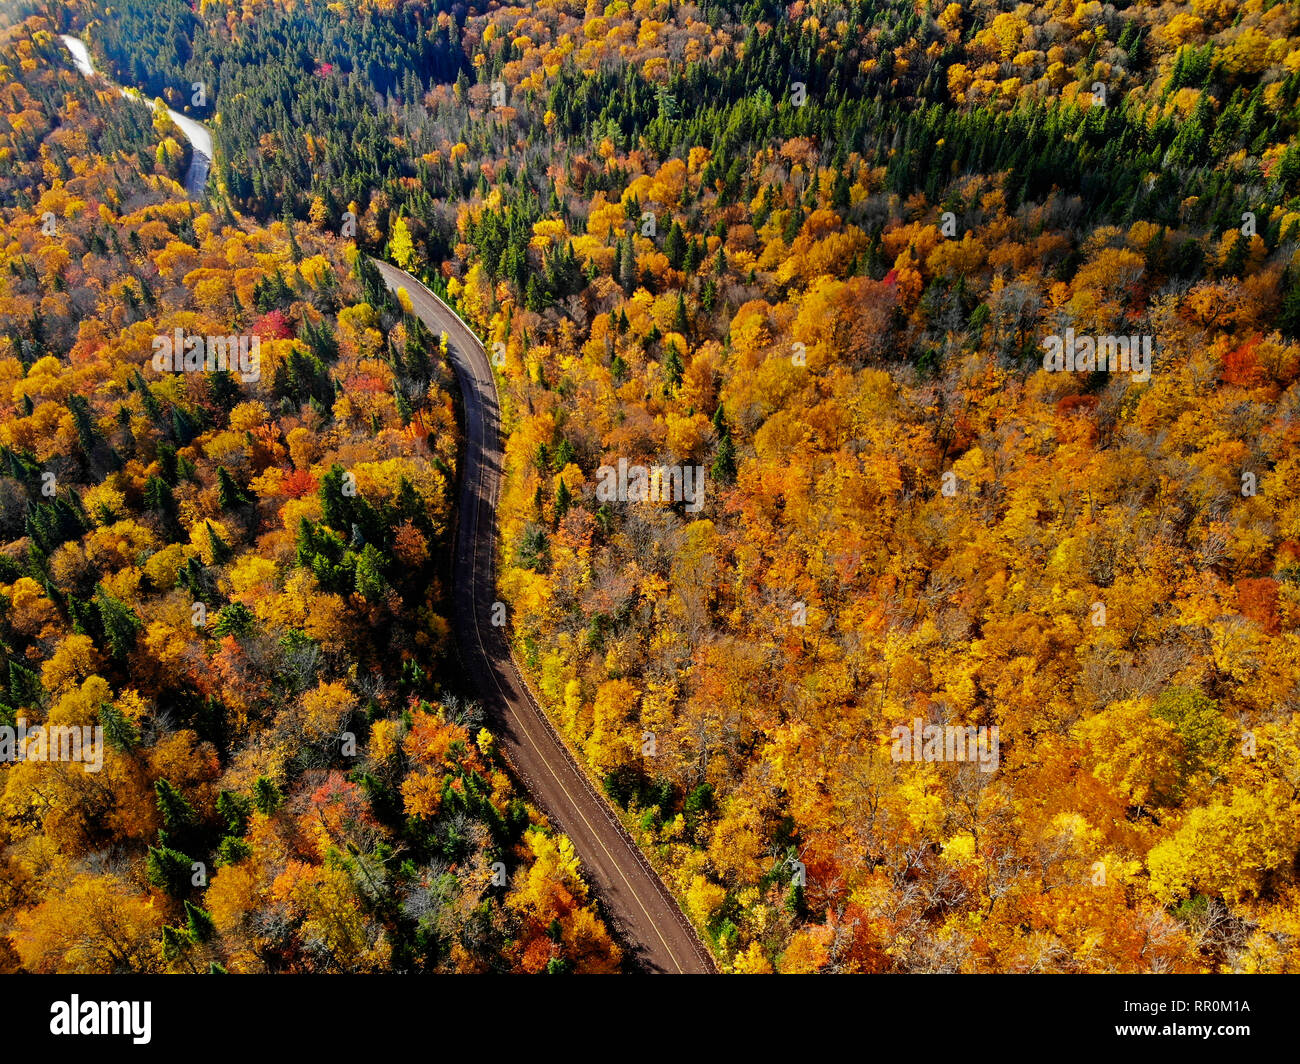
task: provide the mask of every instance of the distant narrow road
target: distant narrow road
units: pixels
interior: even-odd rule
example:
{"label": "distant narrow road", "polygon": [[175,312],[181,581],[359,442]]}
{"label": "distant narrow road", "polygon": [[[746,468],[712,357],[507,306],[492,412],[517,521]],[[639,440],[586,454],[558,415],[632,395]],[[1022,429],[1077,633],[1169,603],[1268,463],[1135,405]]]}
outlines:
{"label": "distant narrow road", "polygon": [[373,259],[390,290],[406,289],[416,313],[436,336],[444,332],[464,398],[466,432],[453,577],[455,625],[463,661],[482,694],[508,760],[533,797],[574,844],[586,872],[625,941],[632,945],[644,970],[667,973],[704,973],[714,971],[710,958],[666,888],[573,759],[516,672],[503,631],[489,622],[495,597],[495,518],[503,466],[496,385],[486,352],[480,341],[442,301],[411,275],[387,263]]}
{"label": "distant narrow road", "polygon": [[[167,107],[167,112],[192,146],[191,157],[184,184],[187,194],[193,199],[202,199],[210,170],[213,151],[213,144],[210,131],[200,123]],[[97,76],[84,41],[69,35],[61,35],[60,39],[73,57],[74,64],[85,77],[92,78]],[[130,91],[105,79],[115,86],[122,96],[151,107],[155,105],[138,92]]]}

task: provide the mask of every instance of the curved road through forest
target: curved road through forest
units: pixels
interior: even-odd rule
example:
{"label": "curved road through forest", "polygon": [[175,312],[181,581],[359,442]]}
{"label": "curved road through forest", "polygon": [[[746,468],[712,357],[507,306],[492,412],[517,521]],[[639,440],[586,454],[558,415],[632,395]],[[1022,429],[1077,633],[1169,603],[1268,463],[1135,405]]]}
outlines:
{"label": "curved road through forest", "polygon": [[[466,435],[453,574],[453,606],[462,660],[494,720],[503,751],[533,799],[571,840],[620,938],[629,945],[641,970],[668,973],[714,973],[713,962],[664,884],[561,741],[515,667],[503,630],[489,623],[495,599],[495,521],[503,464],[496,385],[483,344],[450,308],[410,274],[378,259],[373,260],[390,290],[406,289],[416,313],[435,335],[444,332],[463,395]],[[169,109],[169,113],[195,149],[184,187],[193,199],[203,195],[213,152],[211,134],[202,125]],[[61,37],[83,75],[96,76],[85,44],[73,36]],[[118,86],[124,96],[146,102]]]}
{"label": "curved road through forest", "polygon": [[573,842],[586,871],[621,937],[632,946],[643,970],[671,973],[705,973],[714,971],[711,960],[665,886],[578,765],[530,693],[514,665],[503,629],[490,624],[495,595],[496,509],[503,467],[496,384],[483,344],[449,307],[410,274],[375,258],[374,262],[391,291],[406,290],[416,313],[435,335],[445,332],[464,400],[466,437],[453,574],[455,625],[464,665],[481,692],[508,760],[534,799]]}
{"label": "curved road through forest", "polygon": [[[170,108],[166,108],[168,114],[191,144],[191,157],[184,184],[187,194],[193,199],[198,200],[202,198],[210,171],[213,148],[211,133],[201,123]],[[76,68],[88,79],[97,75],[85,43],[78,38],[68,35],[61,35],[60,39],[71,54]],[[156,108],[156,104],[149,101],[142,94],[116,86],[119,92],[124,98]]]}

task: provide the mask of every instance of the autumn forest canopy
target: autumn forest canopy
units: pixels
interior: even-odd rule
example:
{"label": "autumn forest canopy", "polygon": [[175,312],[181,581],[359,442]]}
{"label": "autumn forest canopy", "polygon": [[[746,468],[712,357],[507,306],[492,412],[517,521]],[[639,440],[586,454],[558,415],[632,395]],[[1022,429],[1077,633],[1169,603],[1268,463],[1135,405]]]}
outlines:
{"label": "autumn forest canopy", "polygon": [[[554,727],[665,885],[722,973],[1300,972],[1300,9],[1272,0],[1156,2],[539,0],[521,5],[414,0],[43,0],[10,4],[0,19],[0,972],[618,972],[636,968],[635,951],[582,862],[501,751],[498,722],[455,651],[456,506],[468,427],[448,341],[386,285],[372,257],[409,271],[457,310],[492,355],[505,439],[495,593],[512,655]],[[160,337],[255,338],[258,362],[178,373],[155,362]],[[102,764],[4,754],[19,728],[103,735]],[[929,754],[896,738],[911,727],[996,739],[996,761]],[[193,146],[166,108],[207,125],[216,147],[205,192],[185,192]],[[604,491],[630,469],[668,470],[697,495]],[[81,38],[103,79],[79,73],[61,35]]]}

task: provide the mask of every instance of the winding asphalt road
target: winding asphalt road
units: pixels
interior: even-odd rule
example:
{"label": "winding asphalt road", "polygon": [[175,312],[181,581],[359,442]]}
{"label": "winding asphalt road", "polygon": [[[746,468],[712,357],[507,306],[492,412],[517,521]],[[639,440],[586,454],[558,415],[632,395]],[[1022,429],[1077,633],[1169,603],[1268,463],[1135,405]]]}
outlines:
{"label": "winding asphalt road", "polygon": [[[192,145],[190,162],[183,185],[191,199],[202,199],[210,170],[213,153],[212,137],[208,129],[193,119],[167,107],[166,111]],[[68,35],[60,35],[61,40],[72,56],[75,66],[85,77],[90,78],[97,76],[86,45],[78,38]],[[124,98],[156,108],[156,104],[148,100],[138,92],[130,91],[120,86],[115,86]]]}
{"label": "winding asphalt road", "polygon": [[503,629],[490,624],[495,597],[495,519],[503,466],[496,384],[483,344],[449,307],[410,274],[380,260],[373,260],[391,291],[406,290],[416,313],[435,335],[445,333],[464,399],[466,433],[453,578],[455,625],[463,663],[481,692],[508,760],[535,800],[573,843],[588,875],[624,941],[630,943],[643,970],[670,973],[713,973],[712,961],[665,886],[575,761],[530,693],[514,665]]}
{"label": "winding asphalt road", "polygon": [[[656,873],[572,757],[518,674],[502,629],[490,624],[495,597],[495,521],[503,464],[496,386],[485,349],[477,337],[446,304],[408,273],[380,260],[373,260],[391,291],[406,290],[417,314],[436,335],[444,332],[463,395],[467,436],[462,474],[453,584],[453,605],[462,661],[482,695],[509,763],[535,801],[570,839],[620,938],[632,948],[639,968],[647,972],[703,974],[715,972],[711,958]],[[168,109],[194,149],[185,187],[192,199],[203,197],[213,150],[210,132],[194,120]],[[78,68],[87,77],[96,76],[85,44],[73,36],[61,37]],[[118,86],[124,96],[146,102]]]}

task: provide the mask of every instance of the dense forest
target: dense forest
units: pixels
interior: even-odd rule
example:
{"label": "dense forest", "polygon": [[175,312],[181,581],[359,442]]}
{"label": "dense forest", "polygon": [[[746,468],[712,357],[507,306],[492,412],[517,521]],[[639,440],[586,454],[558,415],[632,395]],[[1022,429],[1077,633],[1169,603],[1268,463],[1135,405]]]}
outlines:
{"label": "dense forest", "polygon": [[[176,179],[176,132],[169,119],[87,85],[43,19],[29,18],[0,41],[5,175],[0,195],[7,265],[0,295],[5,347],[0,373],[7,400],[0,421],[0,725],[102,726],[106,747],[101,770],[39,759],[5,764],[0,805],[0,969],[36,971],[607,971],[621,964],[565,840],[552,834],[507,777],[478,707],[449,668],[442,594],[458,433],[442,343],[393,299],[364,258],[296,223],[259,227],[187,201]],[[260,337],[260,372],[158,373],[150,340],[176,330]]]}
{"label": "dense forest", "polygon": [[[1134,3],[541,1],[527,5],[311,0],[32,4],[0,55],[6,276],[0,281],[1,536],[8,716],[103,723],[115,740],[102,778],[4,768],[2,964],[32,970],[141,968],[614,970],[622,960],[565,846],[518,797],[449,667],[442,592],[457,438],[454,389],[437,341],[384,292],[362,251],[424,276],[495,349],[508,438],[499,581],[515,652],[549,711],[728,972],[1300,971],[1300,147],[1300,12],[1269,0]],[[184,201],[175,131],[78,81],[52,33],[77,32],[113,76],[211,124],[219,143],[209,204]],[[147,371],[149,337],[176,324],[264,336],[260,384]],[[891,757],[891,730],[914,721],[999,729],[999,768]],[[599,471],[620,462],[705,469],[704,504],[600,499]],[[1045,369],[1044,344],[1064,336],[1147,338],[1154,351],[1150,375]],[[206,888],[187,886],[193,861],[214,870]],[[126,955],[103,926],[134,928]]]}

